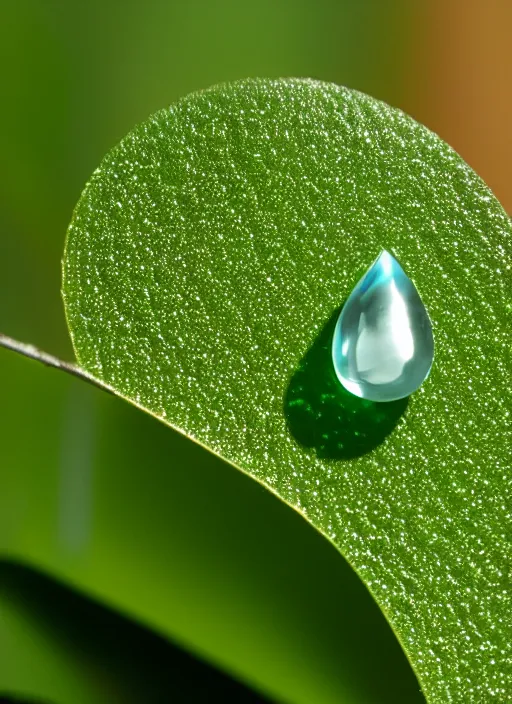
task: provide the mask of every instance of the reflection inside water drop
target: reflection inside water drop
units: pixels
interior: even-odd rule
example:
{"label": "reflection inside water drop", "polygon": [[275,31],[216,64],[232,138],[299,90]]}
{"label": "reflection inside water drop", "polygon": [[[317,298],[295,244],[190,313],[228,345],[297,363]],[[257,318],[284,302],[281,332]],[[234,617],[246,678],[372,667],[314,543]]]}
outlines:
{"label": "reflection inside water drop", "polygon": [[406,397],[416,390],[428,376],[433,361],[434,345],[430,319],[417,290],[396,259],[384,249],[351,293],[340,314],[333,337],[332,350],[333,361],[337,376],[343,386],[354,395],[374,401],[391,401]]}

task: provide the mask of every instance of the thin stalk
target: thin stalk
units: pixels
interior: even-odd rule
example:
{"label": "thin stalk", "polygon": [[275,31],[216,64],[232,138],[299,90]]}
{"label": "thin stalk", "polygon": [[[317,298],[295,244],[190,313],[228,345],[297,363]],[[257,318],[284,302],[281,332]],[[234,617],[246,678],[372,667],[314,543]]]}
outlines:
{"label": "thin stalk", "polygon": [[0,333],[0,346],[37,361],[47,366],[63,371],[111,393],[112,389],[107,385],[100,381],[78,366],[72,363],[67,362],[39,349],[33,345],[20,342],[6,335]]}

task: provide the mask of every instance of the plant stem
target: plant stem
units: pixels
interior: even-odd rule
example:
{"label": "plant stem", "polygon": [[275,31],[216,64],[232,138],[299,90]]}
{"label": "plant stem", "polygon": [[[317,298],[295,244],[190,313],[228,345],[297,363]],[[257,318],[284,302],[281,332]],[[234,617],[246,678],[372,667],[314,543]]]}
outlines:
{"label": "plant stem", "polygon": [[39,349],[33,345],[20,342],[4,334],[0,333],[0,346],[37,361],[47,366],[55,368],[65,372],[81,379],[113,394],[112,389],[107,385],[73,363],[67,362],[58,358]]}

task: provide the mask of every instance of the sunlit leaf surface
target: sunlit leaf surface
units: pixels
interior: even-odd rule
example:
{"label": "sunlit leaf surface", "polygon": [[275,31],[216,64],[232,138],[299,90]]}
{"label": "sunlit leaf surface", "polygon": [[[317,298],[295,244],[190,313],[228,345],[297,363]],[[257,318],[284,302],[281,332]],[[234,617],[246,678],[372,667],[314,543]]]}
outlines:
{"label": "sunlit leaf surface", "polygon": [[[79,363],[133,402],[177,428],[257,479],[295,508],[335,544],[361,576],[393,626],[430,702],[500,702],[510,689],[505,666],[508,655],[506,561],[510,543],[509,459],[504,442],[510,400],[506,370],[506,241],[510,234],[510,221],[484,184],[444,142],[403,114],[362,94],[309,80],[245,81],[195,94],[141,123],[105,158],[83,193],[69,230],[64,263],[64,296],[69,325]],[[378,405],[351,398],[334,379],[329,350],[335,315],[359,277],[383,247],[394,253],[417,286],[432,319],[437,352],[429,380],[409,401]]]}

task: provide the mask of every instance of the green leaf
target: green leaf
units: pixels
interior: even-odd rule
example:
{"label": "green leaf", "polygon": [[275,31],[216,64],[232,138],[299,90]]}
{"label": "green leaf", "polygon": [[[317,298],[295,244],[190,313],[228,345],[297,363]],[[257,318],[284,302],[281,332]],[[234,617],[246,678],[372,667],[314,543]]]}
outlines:
{"label": "green leaf", "polygon": [[263,704],[261,697],[217,671],[173,646],[170,642],[132,622],[23,565],[0,561],[0,641],[2,645],[2,657],[0,661],[0,701],[5,704],[4,696],[8,692],[31,702],[94,704],[153,704],[164,701],[203,702],[206,690],[212,700],[242,704]]}
{"label": "green leaf", "polygon": [[[358,577],[327,541],[295,512],[244,474],[127,403],[69,375],[57,373],[0,347],[0,385],[4,407],[9,409],[2,421],[0,524],[0,694],[8,690],[58,704],[98,702],[103,668],[112,670],[112,659],[119,650],[109,646],[112,657],[102,656],[106,633],[93,622],[90,640],[101,664],[98,670],[82,655],[89,636],[76,621],[72,648],[57,618],[64,599],[48,597],[47,602],[57,602],[49,618],[40,618],[35,585],[31,599],[22,599],[20,585],[12,585],[9,594],[1,561],[21,561],[127,615],[265,694],[271,701],[310,704],[414,703],[420,701],[416,680],[388,624]],[[37,669],[30,665],[35,651],[39,652]],[[125,676],[122,690],[134,680]],[[135,697],[136,703],[152,701]],[[76,618],[79,605],[71,609]]]}
{"label": "green leaf", "polygon": [[[64,297],[69,326],[79,363],[122,395],[258,480],[300,513],[335,544],[364,581],[394,628],[430,702],[498,702],[511,687],[506,675],[508,602],[505,571],[510,523],[508,464],[504,443],[510,394],[505,359],[507,351],[505,277],[508,267],[504,248],[511,231],[509,220],[486,186],[443,141],[402,113],[364,95],[331,85],[299,80],[249,80],[195,94],[142,123],[108,154],[81,196],[68,233],[64,264]],[[432,317],[437,352],[430,379],[406,404],[366,405],[350,397],[333,381],[329,351],[332,322],[359,275],[383,248],[393,251],[414,281]]]}

